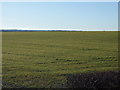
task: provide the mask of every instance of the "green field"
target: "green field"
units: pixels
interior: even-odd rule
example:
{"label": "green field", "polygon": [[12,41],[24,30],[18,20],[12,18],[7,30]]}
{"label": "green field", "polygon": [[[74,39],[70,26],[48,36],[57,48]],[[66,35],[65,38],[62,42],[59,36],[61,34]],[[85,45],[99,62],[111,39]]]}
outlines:
{"label": "green field", "polygon": [[68,87],[66,86],[67,78],[66,80],[66,75],[70,74],[87,73],[94,71],[113,71],[118,69],[118,32],[116,31],[105,31],[107,32],[99,31],[93,31],[87,32],[82,31],[84,32],[3,32],[2,35],[2,67],[3,83],[7,84],[3,87],[24,87],[49,88],[53,88]]}

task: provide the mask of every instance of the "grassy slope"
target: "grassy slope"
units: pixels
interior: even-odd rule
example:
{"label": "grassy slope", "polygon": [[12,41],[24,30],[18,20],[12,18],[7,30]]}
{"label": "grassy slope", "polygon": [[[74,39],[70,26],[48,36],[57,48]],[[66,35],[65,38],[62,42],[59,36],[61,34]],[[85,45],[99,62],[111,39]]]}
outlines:
{"label": "grassy slope", "polygon": [[119,32],[3,32],[3,60],[2,64],[3,68],[3,82],[7,82],[8,83],[16,85],[11,87],[23,86],[26,87],[65,87],[64,85],[66,81],[66,77],[62,75],[67,74],[84,73],[86,72],[95,71],[116,70],[118,61],[117,56],[118,48],[117,46],[118,42],[117,33]]}

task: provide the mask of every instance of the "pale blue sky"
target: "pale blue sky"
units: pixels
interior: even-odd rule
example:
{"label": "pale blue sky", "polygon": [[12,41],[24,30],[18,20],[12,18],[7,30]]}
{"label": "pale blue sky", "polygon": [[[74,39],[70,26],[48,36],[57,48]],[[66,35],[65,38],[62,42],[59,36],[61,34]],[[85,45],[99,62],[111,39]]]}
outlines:
{"label": "pale blue sky", "polygon": [[6,2],[2,3],[2,19],[3,17],[2,24],[2,28],[19,28],[38,29],[73,29],[92,30],[117,30],[118,26],[118,3],[116,2]]}

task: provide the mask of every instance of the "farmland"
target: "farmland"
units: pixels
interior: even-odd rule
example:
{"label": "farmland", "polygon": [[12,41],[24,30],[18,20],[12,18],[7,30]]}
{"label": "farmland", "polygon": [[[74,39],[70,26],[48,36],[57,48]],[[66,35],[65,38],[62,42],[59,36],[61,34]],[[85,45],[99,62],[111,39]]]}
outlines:
{"label": "farmland", "polygon": [[67,79],[66,75],[70,75],[74,74],[95,72],[112,71],[116,71],[118,68],[118,32],[116,31],[105,31],[107,32],[99,31],[93,31],[87,32],[81,31],[83,32],[3,32],[2,35],[2,65],[3,85],[5,82],[5,87],[12,87],[17,88],[15,87],[40,88],[61,88],[67,87],[66,83]]}

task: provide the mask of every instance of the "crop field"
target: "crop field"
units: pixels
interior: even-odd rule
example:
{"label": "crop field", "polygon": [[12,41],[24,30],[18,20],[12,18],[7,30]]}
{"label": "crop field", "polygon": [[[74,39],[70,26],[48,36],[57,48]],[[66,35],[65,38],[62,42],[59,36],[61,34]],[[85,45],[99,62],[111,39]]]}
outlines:
{"label": "crop field", "polygon": [[80,31],[82,32],[2,32],[2,63],[3,87],[12,88],[20,87],[31,88],[67,88],[67,76],[69,75],[73,75],[83,73],[97,72],[116,71],[118,68],[118,32],[116,31],[89,31],[91,32],[84,31]]}

